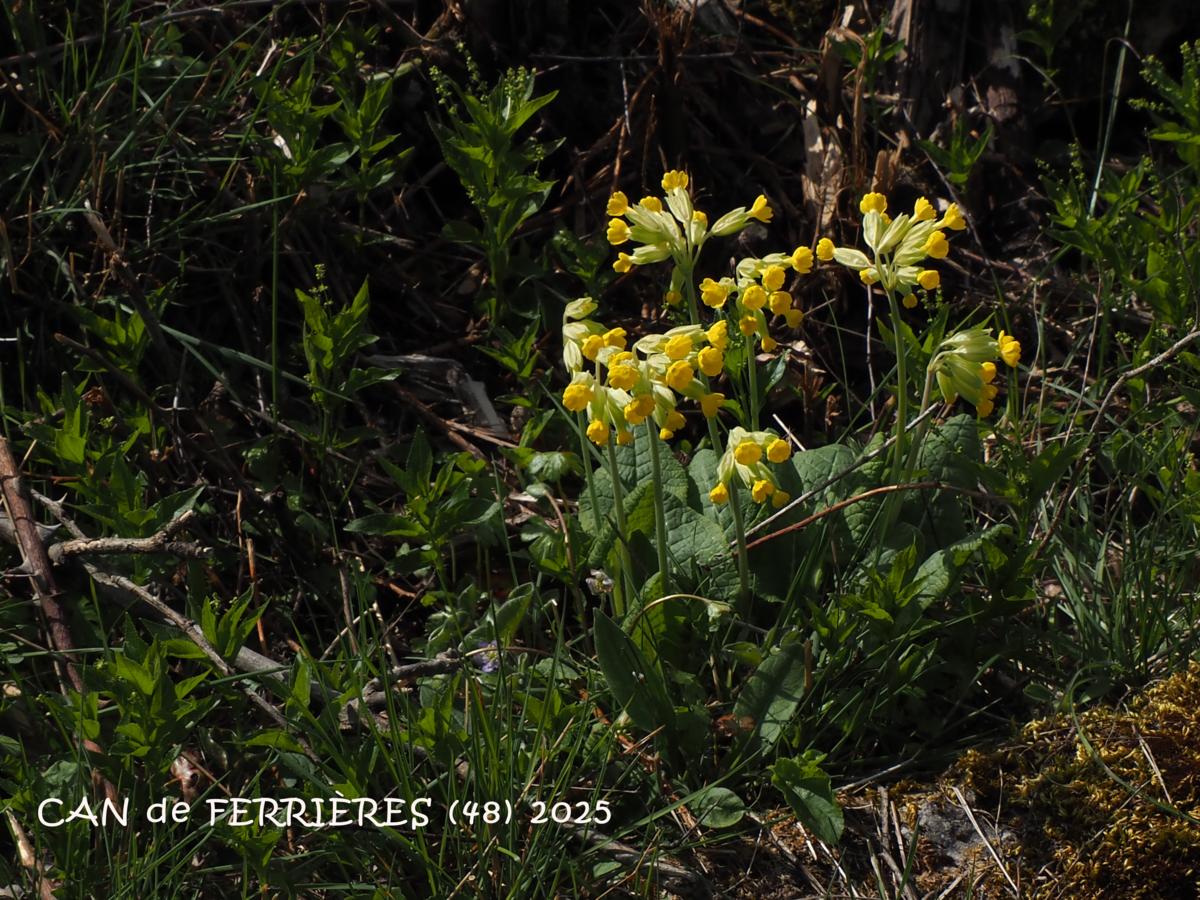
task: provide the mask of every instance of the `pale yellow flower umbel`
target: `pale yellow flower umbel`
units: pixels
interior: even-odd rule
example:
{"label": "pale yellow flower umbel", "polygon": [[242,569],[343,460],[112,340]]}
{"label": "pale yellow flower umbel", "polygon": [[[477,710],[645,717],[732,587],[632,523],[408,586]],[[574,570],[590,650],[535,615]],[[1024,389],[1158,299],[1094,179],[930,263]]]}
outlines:
{"label": "pale yellow flower umbel", "polygon": [[669,192],[675,189],[686,189],[689,179],[686,172],[675,170],[671,170],[664,173],[661,183],[664,192]]}
{"label": "pale yellow flower umbel", "polygon": [[750,283],[742,292],[739,299],[741,306],[752,312],[756,312],[762,309],[767,303],[768,297],[766,290],[761,285],[754,283]]}
{"label": "pale yellow flower umbel", "polygon": [[711,378],[719,375],[723,369],[724,363],[724,356],[721,350],[711,345],[700,350],[697,355],[697,359],[700,370],[703,374]]}
{"label": "pale yellow flower umbel", "polygon": [[677,392],[684,393],[690,385],[695,375],[695,370],[689,362],[682,360],[673,363],[668,367],[665,378],[665,384]]}
{"label": "pale yellow flower umbel", "polygon": [[960,397],[975,406],[979,416],[988,416],[994,411],[998,387],[993,383],[997,374],[995,359],[1002,358],[1010,365],[1015,365],[1019,358],[1020,344],[1001,330],[999,339],[993,339],[988,331],[980,328],[970,328],[947,337],[938,345],[929,364],[928,370],[936,379],[940,391],[946,403],[952,403]]}
{"label": "pale yellow flower umbel", "polygon": [[881,193],[871,192],[864,195],[859,204],[860,210],[864,215],[873,212],[880,214],[885,213],[887,206],[887,197]]}
{"label": "pale yellow flower umbel", "polygon": [[715,417],[723,404],[725,400],[725,394],[718,392],[704,394],[698,399],[703,416],[710,419]]}
{"label": "pale yellow flower umbel", "polygon": [[862,233],[870,255],[855,248],[837,247],[826,237],[818,242],[816,254],[821,261],[834,260],[856,272],[863,284],[870,286],[878,283],[889,293],[894,292],[905,299],[905,305],[912,308],[916,298],[910,303],[906,297],[917,285],[927,291],[934,291],[941,285],[938,271],[920,265],[925,259],[944,259],[950,250],[945,229],[962,230],[966,225],[956,205],[950,204],[942,218],[938,221],[932,203],[924,197],[917,199],[911,214],[901,213],[891,220],[886,213],[888,202],[883,193],[871,192],[862,197],[859,206],[863,214]]}
{"label": "pale yellow flower umbel", "polygon": [[630,425],[636,426],[642,424],[654,411],[655,405],[654,398],[648,394],[635,397],[625,406],[623,411],[625,419]]}
{"label": "pale yellow flower umbel", "polygon": [[766,267],[762,274],[761,281],[762,288],[768,292],[778,291],[782,288],[785,281],[786,275],[784,268],[778,265],[772,264]]}
{"label": "pale yellow flower umbel", "polygon": [[618,218],[614,218],[609,221],[607,232],[607,239],[610,244],[614,246],[624,244],[630,239],[631,231],[627,223]]}
{"label": "pale yellow flower umbel", "polygon": [[[634,398],[628,391],[605,385],[593,380],[591,384],[592,392],[591,397],[586,407],[589,423],[586,430],[587,438],[599,446],[607,445],[615,430],[618,443],[626,443],[633,438],[624,436],[628,432],[626,412],[632,404],[641,403],[640,398]],[[649,405],[653,410],[653,399]],[[640,404],[633,409],[643,408]]]}
{"label": "pale yellow flower umbel", "polygon": [[591,297],[583,297],[568,303],[563,314],[562,336],[563,344],[563,361],[567,370],[573,374],[582,370],[585,359],[594,361],[604,345],[605,327],[589,318],[598,306]]}
{"label": "pale yellow flower umbel", "polygon": [[747,214],[751,218],[753,218],[765,224],[770,222],[773,216],[773,211],[764,195],[759,194],[756,198]]}
{"label": "pale yellow flower umbel", "polygon": [[717,477],[718,482],[710,492],[710,500],[718,505],[729,499],[729,483],[736,478],[750,491],[752,499],[757,503],[763,503],[770,497],[775,506],[781,506],[791,498],[779,488],[777,478],[767,463],[783,463],[790,457],[790,447],[771,431],[748,431],[736,425],[730,432],[725,452],[718,463]]}
{"label": "pale yellow flower umbel", "polygon": [[724,351],[728,346],[729,341],[728,334],[728,321],[724,319],[720,319],[712,325],[706,330],[705,335],[709,343],[718,349]]}
{"label": "pale yellow flower umbel", "polygon": [[635,353],[623,351],[612,356],[608,361],[608,382],[610,386],[623,390],[633,390],[641,379],[640,368]]}
{"label": "pale yellow flower umbel", "polygon": [[1015,367],[1019,361],[1021,350],[1021,345],[1016,339],[1002,330],[999,334],[997,341],[999,348],[999,355],[1009,367]]}
{"label": "pale yellow flower umbel", "polygon": [[965,230],[967,226],[956,203],[950,203],[944,214],[940,224],[952,230]]}
{"label": "pale yellow flower umbel", "polygon": [[732,283],[727,284],[725,279],[719,282],[707,277],[700,283],[701,301],[708,307],[718,309],[724,305],[732,287]]}
{"label": "pale yellow flower umbel", "polygon": [[593,387],[594,377],[589,373],[581,372],[573,376],[573,380],[564,390],[562,399],[565,407],[572,412],[581,412],[585,410],[592,399],[594,394]]}

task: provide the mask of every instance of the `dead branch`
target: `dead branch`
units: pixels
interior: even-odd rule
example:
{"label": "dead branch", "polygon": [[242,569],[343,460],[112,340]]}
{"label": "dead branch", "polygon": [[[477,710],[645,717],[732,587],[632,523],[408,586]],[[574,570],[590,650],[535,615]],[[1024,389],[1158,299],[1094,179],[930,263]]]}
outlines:
{"label": "dead branch", "polygon": [[187,510],[149,538],[132,538],[114,537],[87,539],[75,539],[54,544],[47,549],[47,556],[53,564],[60,564],[70,557],[86,555],[126,553],[166,553],[185,558],[205,558],[211,555],[212,549],[190,542],[173,540],[173,536],[184,528],[195,516],[194,510]]}
{"label": "dead branch", "polygon": [[0,435],[0,484],[14,539],[22,555],[24,572],[29,575],[37,598],[47,623],[51,646],[60,656],[56,664],[62,664],[64,680],[81,693],[86,689],[77,668],[74,645],[59,598],[61,594],[54,580],[51,563],[31,512],[15,461],[6,438]]}

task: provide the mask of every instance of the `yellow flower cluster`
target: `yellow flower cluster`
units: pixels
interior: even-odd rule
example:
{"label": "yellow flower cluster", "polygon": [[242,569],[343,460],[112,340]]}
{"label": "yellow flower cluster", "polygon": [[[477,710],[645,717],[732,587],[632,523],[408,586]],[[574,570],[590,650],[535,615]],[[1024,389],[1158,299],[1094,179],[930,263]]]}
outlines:
{"label": "yellow flower cluster", "polygon": [[722,394],[707,391],[696,372],[712,377],[720,373],[724,365],[724,352],[728,344],[727,323],[722,320],[707,329],[697,325],[680,326],[661,334],[646,335],[628,351],[625,329],[609,329],[588,317],[597,308],[592,298],[582,298],[567,305],[563,327],[564,361],[573,378],[562,394],[563,404],[570,412],[588,413],[587,437],[598,445],[606,445],[614,434],[619,445],[633,442],[632,428],[651,420],[658,425],[660,438],[668,441],[686,422],[677,405],[681,397],[696,401],[705,417],[714,417],[725,399]]}
{"label": "yellow flower cluster", "polygon": [[808,247],[799,247],[791,254],[776,253],[760,258],[743,259],[736,267],[737,280],[725,278],[719,283],[713,283],[710,278],[701,283],[701,297],[705,298],[706,286],[715,299],[718,292],[722,292],[719,303],[705,302],[709,305],[721,307],[730,293],[735,293],[734,315],[740,332],[747,338],[758,337],[763,350],[769,352],[776,348],[777,342],[769,335],[767,313],[783,318],[789,328],[798,328],[804,314],[794,306],[792,295],[784,288],[789,268],[799,274],[810,274],[813,264],[813,253]]}
{"label": "yellow flower cluster", "polygon": [[[609,243],[614,246],[621,246],[629,242],[640,244],[631,252],[620,252],[612,267],[619,273],[626,273],[635,265],[645,265],[673,258],[680,263],[687,263],[710,236],[728,236],[743,230],[753,218],[764,223],[770,222],[773,212],[765,196],[759,195],[749,209],[739,207],[720,217],[710,228],[707,215],[694,207],[688,188],[689,178],[685,172],[673,170],[665,173],[662,179],[663,198],[647,195],[634,206],[622,191],[614,192],[607,203],[606,212],[611,217],[606,232]],[[681,298],[675,286],[676,302]]]}
{"label": "yellow flower cluster", "polygon": [[924,197],[917,199],[911,214],[903,213],[891,218],[886,211],[888,202],[884,194],[873,192],[865,195],[859,205],[863,218],[863,238],[872,253],[872,257],[855,248],[837,247],[829,238],[820,238],[815,254],[822,261],[835,261],[855,271],[864,285],[881,284],[886,290],[901,292],[904,306],[911,309],[918,302],[912,288],[919,286],[928,292],[940,287],[940,272],[922,265],[927,259],[938,260],[945,258],[950,249],[945,229],[956,231],[966,229],[966,224],[956,204],[950,203],[939,220],[931,203]]}
{"label": "yellow flower cluster", "polygon": [[781,507],[791,499],[789,494],[780,488],[774,475],[766,463],[781,464],[791,457],[790,445],[770,431],[748,431],[740,427],[734,427],[729,434],[726,450],[718,464],[717,482],[708,495],[712,503],[719,505],[729,501],[729,484],[735,478],[748,488],[754,501],[761,504],[769,498],[775,508]]}
{"label": "yellow flower cluster", "polygon": [[957,333],[943,340],[935,352],[928,368],[935,377],[944,400],[951,404],[960,396],[975,406],[979,416],[988,416],[994,411],[994,402],[999,388],[994,383],[997,373],[996,359],[1001,359],[1010,367],[1015,367],[1019,361],[1021,349],[1019,342],[1002,330],[994,340],[985,329],[971,328]]}

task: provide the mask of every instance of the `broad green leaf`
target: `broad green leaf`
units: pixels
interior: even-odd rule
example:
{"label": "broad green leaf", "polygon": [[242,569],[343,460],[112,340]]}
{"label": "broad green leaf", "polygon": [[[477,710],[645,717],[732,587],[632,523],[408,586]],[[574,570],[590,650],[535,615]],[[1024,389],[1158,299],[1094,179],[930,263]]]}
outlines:
{"label": "broad green leaf", "polygon": [[920,584],[916,599],[923,608],[948,595],[957,582],[962,568],[977,551],[1003,537],[1009,536],[1012,532],[1011,525],[1001,524],[974,533],[932,554],[921,564],[913,579]]}
{"label": "broad green leaf", "polygon": [[746,741],[750,751],[767,750],[776,744],[802,699],[805,681],[805,666],[803,646],[798,643],[793,643],[779,649],[765,659],[746,683],[736,701],[733,713],[735,717],[748,717],[757,725]]}
{"label": "broad green leaf", "polygon": [[657,441],[663,494],[672,494],[682,500],[686,500],[688,488],[686,472],[675,457],[668,444],[660,440],[657,435],[651,436],[648,429],[644,426],[635,428],[633,445],[617,448],[617,466],[623,486],[629,491],[642,484],[649,484],[653,479],[653,469],[650,440]]}
{"label": "broad green leaf", "polygon": [[666,726],[669,732],[673,728],[674,708],[669,699],[661,673],[647,661],[639,649],[615,622],[599,610],[595,615],[594,636],[598,661],[615,701],[628,712],[630,717],[639,728],[649,732]]}
{"label": "broad green leaf", "polygon": [[727,540],[723,531],[714,519],[702,515],[686,505],[684,501],[668,493],[664,498],[664,517],[668,538],[668,558],[680,568],[685,569],[691,566],[708,567],[729,553]]}
{"label": "broad green leaf", "polygon": [[929,430],[918,455],[918,467],[926,471],[930,479],[949,483],[961,487],[972,487],[974,483],[974,468],[981,454],[978,436],[979,426],[976,417],[966,414],[960,414]]}
{"label": "broad green leaf", "polygon": [[702,825],[712,828],[726,828],[737,824],[744,817],[746,810],[745,802],[734,792],[724,787],[715,786],[705,788],[687,805]]}
{"label": "broad green leaf", "polygon": [[780,759],[771,768],[772,782],[781,792],[802,823],[816,834],[818,838],[828,844],[836,844],[840,839],[844,826],[843,813],[836,801],[829,777],[812,758]]}
{"label": "broad green leaf", "polygon": [[147,669],[138,663],[130,659],[123,654],[115,654],[112,660],[114,671],[120,678],[136,687],[139,691],[148,696],[154,693],[155,683]]}

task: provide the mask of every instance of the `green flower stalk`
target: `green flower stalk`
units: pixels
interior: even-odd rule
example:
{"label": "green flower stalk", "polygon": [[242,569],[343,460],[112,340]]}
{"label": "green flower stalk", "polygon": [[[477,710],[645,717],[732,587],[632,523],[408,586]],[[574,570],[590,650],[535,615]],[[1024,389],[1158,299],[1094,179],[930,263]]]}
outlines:
{"label": "green flower stalk", "polygon": [[908,402],[907,349],[901,334],[900,302],[908,309],[916,305],[915,287],[930,292],[940,287],[940,273],[921,264],[927,259],[943,259],[949,250],[945,229],[956,231],[966,229],[966,224],[956,204],[950,203],[940,220],[930,203],[924,196],[916,201],[911,214],[900,213],[893,219],[887,213],[887,199],[882,193],[872,192],[864,195],[859,205],[863,215],[862,228],[864,241],[872,252],[870,256],[855,248],[837,247],[827,238],[822,238],[817,244],[817,257],[823,261],[835,261],[857,272],[860,280],[869,289],[878,284],[887,296],[897,363],[897,414],[893,469],[895,482],[902,482],[909,457],[906,447],[906,431],[909,420]]}

